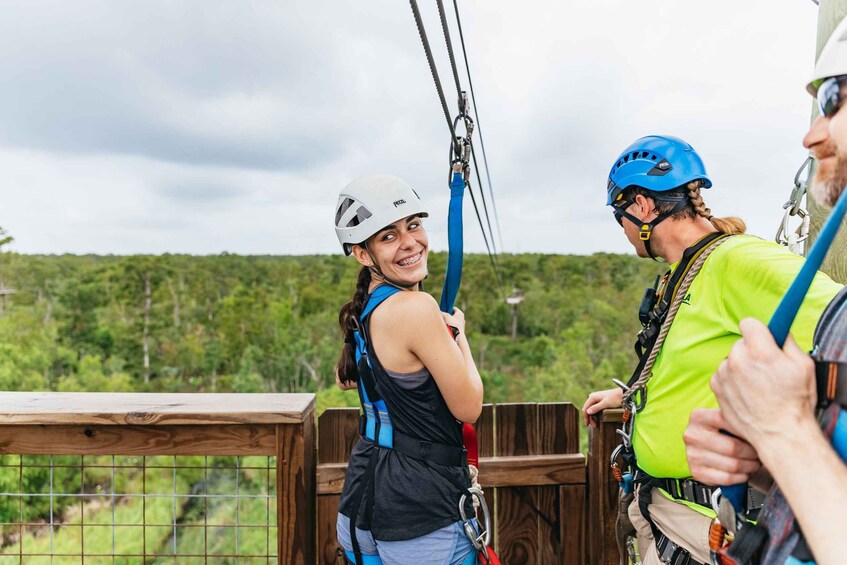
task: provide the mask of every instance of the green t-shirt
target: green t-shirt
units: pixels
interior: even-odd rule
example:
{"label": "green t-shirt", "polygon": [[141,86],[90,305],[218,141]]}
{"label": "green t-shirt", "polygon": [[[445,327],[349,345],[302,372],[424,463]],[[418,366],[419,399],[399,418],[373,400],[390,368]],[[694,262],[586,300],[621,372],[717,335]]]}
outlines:
{"label": "green t-shirt", "polygon": [[[646,406],[635,417],[633,444],[639,467],[651,476],[665,478],[685,478],[690,476],[682,436],[694,408],[717,408],[717,401],[710,387],[710,379],[740,335],[738,325],[743,318],[753,317],[766,324],[805,260],[777,244],[749,236],[735,236],[722,244],[710,255],[691,285],[655,362],[651,379],[647,384]],[[842,286],[818,272],[790,331],[802,349],[811,350],[814,329],[823,310]]]}

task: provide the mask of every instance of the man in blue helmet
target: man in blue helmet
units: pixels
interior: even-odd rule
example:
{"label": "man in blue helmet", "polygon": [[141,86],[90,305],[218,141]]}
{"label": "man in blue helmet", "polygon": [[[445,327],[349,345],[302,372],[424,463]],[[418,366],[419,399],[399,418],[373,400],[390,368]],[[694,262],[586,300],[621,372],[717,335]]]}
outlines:
{"label": "man in blue helmet", "polygon": [[[746,225],[738,218],[716,218],[703,202],[701,191],[713,185],[699,156],[689,143],[672,136],[647,136],[636,141],[622,152],[611,168],[607,188],[607,203],[639,256],[666,260],[671,266],[658,288],[648,290],[638,316],[643,325],[635,346],[640,360],[628,383],[617,388],[591,393],[583,408],[586,425],[592,423],[592,416],[605,408],[623,406],[628,415],[623,444],[612,464],[624,492],[634,490],[634,501],[626,510],[637,538],[643,565],[709,563],[708,533],[714,515],[709,506],[713,488],[693,480],[685,455],[683,434],[693,409],[718,406],[708,380],[740,336],[739,321],[749,317],[767,320],[803,263],[801,258],[773,243],[743,234]],[[805,348],[811,345],[814,326],[823,309],[841,287],[819,273],[792,328],[795,337]]]}
{"label": "man in blue helmet", "polygon": [[[844,563],[847,558],[847,538],[844,534],[847,512],[847,379],[847,288],[835,298],[820,319],[811,356],[789,338],[780,350],[767,328],[756,319],[742,322],[743,336],[713,377],[712,385],[720,402],[720,410],[703,409],[693,412],[685,438],[691,471],[698,480],[725,485],[754,481],[765,484],[772,479],[778,487],[771,490],[758,524],[768,531],[760,552],[750,562],[786,564],[819,563]],[[802,142],[817,162],[810,188],[810,195],[825,206],[834,206],[847,184],[847,111],[843,108],[847,95],[847,17],[838,26],[822,50],[807,90],[817,98],[820,113]],[[720,430],[731,430],[738,438],[723,434]]]}

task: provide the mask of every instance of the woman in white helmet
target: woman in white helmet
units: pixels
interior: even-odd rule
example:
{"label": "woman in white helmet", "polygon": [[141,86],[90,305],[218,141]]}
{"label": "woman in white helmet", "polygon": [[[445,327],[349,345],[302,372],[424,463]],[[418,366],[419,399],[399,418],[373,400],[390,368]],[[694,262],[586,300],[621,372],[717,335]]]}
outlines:
{"label": "woman in white helmet", "polygon": [[483,387],[464,332],[464,314],[456,308],[452,314],[442,313],[433,297],[419,290],[427,273],[428,238],[421,220],[428,215],[416,193],[408,184],[391,175],[372,175],[354,181],[341,192],[336,209],[335,230],[346,254],[353,255],[362,266],[353,298],[340,309],[339,320],[346,341],[337,368],[337,382],[343,388],[357,387],[363,409],[359,439],[351,455],[339,506],[337,534],[349,562],[363,565],[372,563],[395,564],[418,563],[456,564],[475,563],[474,549],[464,530],[476,527],[461,518],[474,515],[470,497],[459,500],[471,485],[462,439],[461,422],[474,422],[481,412]]}

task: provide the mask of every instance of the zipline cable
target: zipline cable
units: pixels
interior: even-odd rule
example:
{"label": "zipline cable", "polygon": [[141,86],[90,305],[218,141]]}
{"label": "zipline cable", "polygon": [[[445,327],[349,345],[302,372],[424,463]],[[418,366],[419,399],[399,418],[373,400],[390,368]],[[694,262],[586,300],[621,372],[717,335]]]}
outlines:
{"label": "zipline cable", "polygon": [[[484,197],[484,190],[479,171],[479,162],[477,158],[472,143],[471,145],[471,154],[473,158],[475,166],[474,166],[480,189],[484,211],[489,232],[491,235],[492,247],[496,256],[498,253],[496,243],[494,237],[494,233],[491,224],[490,218],[486,201]],[[492,195],[492,207],[494,204]],[[489,191],[490,189],[490,183],[489,185]]]}
{"label": "zipline cable", "polygon": [[[473,122],[467,114],[467,107],[466,96],[461,89],[458,73],[442,0],[437,0],[438,8],[450,60],[458,97],[459,115],[454,121],[450,121],[450,114],[421,15],[416,0],[410,0],[410,4],[434,83],[451,136],[451,148],[450,157],[453,162],[462,155],[462,142],[469,146],[472,157],[473,149],[470,143],[470,128],[473,128]],[[474,195],[470,187],[470,183],[466,180],[474,208],[490,260],[494,269],[495,275],[502,292],[502,284],[498,269],[485,230]],[[450,292],[445,305],[454,301],[461,277],[461,267],[452,269],[448,268],[448,276],[445,280],[445,292],[450,286]],[[456,125],[460,119],[464,119],[468,137],[463,139],[456,136]],[[480,180],[480,197],[484,200],[484,193],[477,166],[477,179]],[[493,241],[494,234],[491,230],[489,220],[489,229]],[[453,184],[451,180],[451,195],[454,191]],[[451,211],[452,207],[453,196],[451,196]],[[454,170],[453,180],[456,180]],[[448,256],[448,266],[450,261]]]}
{"label": "zipline cable", "polygon": [[493,187],[491,180],[483,136],[478,115],[477,105],[471,76],[460,17],[457,2],[457,0],[453,0],[454,9],[456,17],[457,24],[468,80],[476,128],[479,134],[481,151],[493,209],[498,238],[500,242],[500,249],[503,250],[503,241],[496,204],[494,198]]}
{"label": "zipline cable", "polygon": [[451,136],[451,145],[455,143],[455,132],[437,70],[434,61],[423,23],[416,0],[410,0],[410,3],[419,34],[437,92]]}
{"label": "zipline cable", "polygon": [[437,0],[437,4],[439,15],[446,44],[452,72],[455,84],[460,115],[465,114],[466,110],[463,106],[463,97],[454,54],[452,43],[450,36],[449,29],[443,4],[443,0]]}

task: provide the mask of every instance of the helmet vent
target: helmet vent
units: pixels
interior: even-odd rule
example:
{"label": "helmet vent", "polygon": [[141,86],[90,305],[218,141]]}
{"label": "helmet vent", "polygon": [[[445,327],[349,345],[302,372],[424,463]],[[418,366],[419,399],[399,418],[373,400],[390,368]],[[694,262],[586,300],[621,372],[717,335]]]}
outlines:
{"label": "helmet vent", "polygon": [[370,211],[365,208],[364,206],[360,206],[357,211],[356,215],[349,221],[346,227],[350,228],[358,225],[372,215]]}
{"label": "helmet vent", "polygon": [[347,196],[341,203],[338,209],[336,214],[335,221],[336,226],[338,225],[342,217],[347,210],[351,207],[354,202],[355,201]]}

